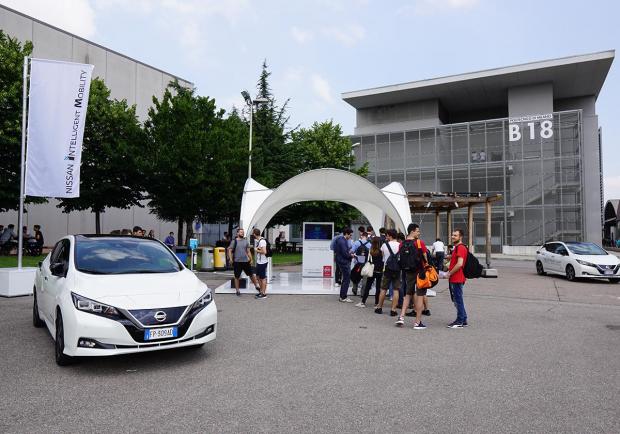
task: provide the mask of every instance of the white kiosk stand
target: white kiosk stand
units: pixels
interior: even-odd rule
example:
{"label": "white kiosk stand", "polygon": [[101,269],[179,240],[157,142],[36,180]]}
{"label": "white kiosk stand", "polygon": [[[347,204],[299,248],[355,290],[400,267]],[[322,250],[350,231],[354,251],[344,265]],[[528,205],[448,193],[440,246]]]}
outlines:
{"label": "white kiosk stand", "polygon": [[333,237],[334,225],[332,222],[303,222],[303,229],[302,277],[333,278],[335,274],[333,257],[333,253],[330,249],[330,244]]}

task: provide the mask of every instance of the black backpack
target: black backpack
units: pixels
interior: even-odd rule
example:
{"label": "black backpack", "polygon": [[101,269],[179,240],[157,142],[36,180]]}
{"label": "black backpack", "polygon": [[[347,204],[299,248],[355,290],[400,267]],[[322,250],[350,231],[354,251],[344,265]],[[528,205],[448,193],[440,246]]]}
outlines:
{"label": "black backpack", "polygon": [[357,256],[363,256],[365,257],[365,261],[366,263],[369,251],[368,247],[369,242],[367,240],[365,243],[360,241],[360,246],[356,249],[355,254]]}
{"label": "black backpack", "polygon": [[401,268],[399,262],[399,256],[393,252],[389,243],[390,242],[386,242],[385,244],[390,253],[390,254],[385,263],[385,267],[386,271],[395,272],[400,272]]}
{"label": "black backpack", "polygon": [[471,253],[465,245],[462,246],[467,250],[467,258],[463,267],[464,276],[468,279],[480,278],[482,276],[483,266],[479,262],[477,258]]}
{"label": "black backpack", "polygon": [[265,256],[268,257],[272,257],[273,255],[272,246],[271,248],[271,243],[266,239],[265,238],[266,244],[266,252]]}
{"label": "black backpack", "polygon": [[417,271],[421,269],[422,263],[422,259],[420,251],[416,246],[414,240],[405,240],[402,245],[399,251],[399,264],[401,269],[407,271]]}

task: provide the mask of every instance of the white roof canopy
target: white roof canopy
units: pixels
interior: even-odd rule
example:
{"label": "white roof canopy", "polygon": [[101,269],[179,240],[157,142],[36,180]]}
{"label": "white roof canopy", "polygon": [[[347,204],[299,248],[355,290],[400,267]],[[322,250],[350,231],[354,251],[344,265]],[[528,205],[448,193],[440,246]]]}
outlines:
{"label": "white roof canopy", "polygon": [[281,184],[278,188],[271,190],[250,178],[246,182],[244,189],[241,207],[240,225],[246,232],[255,227],[263,229],[277,212],[289,205],[299,202],[312,201],[334,201],[348,204],[359,210],[368,220],[373,227],[377,229],[383,225],[386,215],[394,221],[397,229],[406,232],[406,228],[411,222],[411,217],[407,195],[403,186],[399,183],[393,182],[381,190],[365,178],[344,170],[327,168],[312,170],[298,175]]}

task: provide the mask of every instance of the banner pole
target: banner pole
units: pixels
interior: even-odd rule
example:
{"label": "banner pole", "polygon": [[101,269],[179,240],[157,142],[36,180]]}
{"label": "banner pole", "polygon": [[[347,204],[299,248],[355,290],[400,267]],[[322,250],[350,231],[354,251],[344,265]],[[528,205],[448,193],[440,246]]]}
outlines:
{"label": "banner pole", "polygon": [[18,218],[18,253],[17,251],[18,259],[18,269],[22,270],[23,242],[23,232],[22,228],[23,224],[24,192],[25,174],[25,161],[26,139],[26,127],[27,105],[27,79],[29,56],[24,57],[23,80],[23,99],[22,122],[22,134],[21,157],[20,192]]}

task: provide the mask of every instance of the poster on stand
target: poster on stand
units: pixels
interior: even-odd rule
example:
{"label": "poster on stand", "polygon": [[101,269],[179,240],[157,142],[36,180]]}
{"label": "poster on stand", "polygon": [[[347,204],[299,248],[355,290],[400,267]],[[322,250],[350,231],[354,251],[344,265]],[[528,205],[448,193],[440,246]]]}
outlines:
{"label": "poster on stand", "polygon": [[334,233],[334,226],[333,222],[303,222],[303,243],[302,266],[302,276],[307,277],[330,278],[334,276],[334,268],[333,252],[330,248],[330,244]]}

